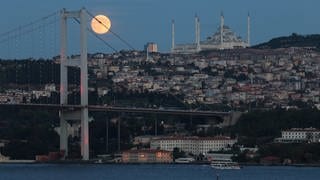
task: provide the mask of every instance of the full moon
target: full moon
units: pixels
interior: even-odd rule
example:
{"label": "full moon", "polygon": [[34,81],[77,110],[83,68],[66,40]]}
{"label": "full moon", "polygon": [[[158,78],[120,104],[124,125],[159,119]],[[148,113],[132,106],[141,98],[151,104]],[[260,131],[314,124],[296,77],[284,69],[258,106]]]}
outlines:
{"label": "full moon", "polygon": [[98,15],[94,17],[91,21],[91,27],[94,32],[98,34],[104,34],[108,32],[111,27],[111,22],[110,20],[107,16],[103,15]]}

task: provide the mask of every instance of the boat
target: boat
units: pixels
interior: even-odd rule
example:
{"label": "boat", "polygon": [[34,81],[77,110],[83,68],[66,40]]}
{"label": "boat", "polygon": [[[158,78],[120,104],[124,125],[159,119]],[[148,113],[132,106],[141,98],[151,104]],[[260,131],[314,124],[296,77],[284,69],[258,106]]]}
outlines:
{"label": "boat", "polygon": [[195,161],[195,159],[193,158],[179,158],[175,160],[175,163],[184,164],[191,163]]}
{"label": "boat", "polygon": [[212,168],[217,169],[241,169],[238,163],[236,162],[234,162],[230,159],[220,159],[218,160],[212,160],[210,165],[211,165]]}

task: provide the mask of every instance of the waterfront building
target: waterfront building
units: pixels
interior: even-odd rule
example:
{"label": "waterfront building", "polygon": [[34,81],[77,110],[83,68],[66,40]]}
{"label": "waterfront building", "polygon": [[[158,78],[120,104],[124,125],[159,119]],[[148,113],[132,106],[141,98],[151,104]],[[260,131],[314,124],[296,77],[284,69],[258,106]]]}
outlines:
{"label": "waterfront building", "polygon": [[145,135],[143,136],[138,136],[134,137],[133,144],[136,145],[140,145],[149,146],[152,139],[156,139],[160,138],[159,136]]}
{"label": "waterfront building", "polygon": [[9,160],[10,158],[5,156],[0,153],[0,162],[5,162]]}
{"label": "waterfront building", "polygon": [[128,151],[124,151],[122,154],[122,162],[125,163],[172,163],[173,161],[172,152],[161,150],[130,150]]}
{"label": "waterfront building", "polygon": [[284,130],[280,133],[282,134],[281,138],[277,138],[276,137],[275,142],[284,143],[296,143],[307,142],[316,143],[320,143],[320,130],[315,128],[293,128],[288,130]]}
{"label": "waterfront building", "polygon": [[175,147],[176,148],[187,153],[198,154],[205,154],[211,151],[219,151],[228,149],[232,147],[237,141],[236,139],[233,139],[229,137],[223,136],[218,136],[216,137],[203,137],[205,138],[197,137],[171,137],[156,139],[151,141],[150,148],[153,149],[159,149],[169,151],[173,151]]}

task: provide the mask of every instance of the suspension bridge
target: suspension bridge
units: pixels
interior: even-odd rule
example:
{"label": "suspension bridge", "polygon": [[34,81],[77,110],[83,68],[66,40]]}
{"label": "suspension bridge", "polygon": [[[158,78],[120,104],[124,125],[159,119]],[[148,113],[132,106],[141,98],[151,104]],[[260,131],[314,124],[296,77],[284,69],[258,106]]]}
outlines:
{"label": "suspension bridge", "polygon": [[[64,9],[39,19],[31,23],[19,27],[4,33],[0,34],[0,45],[3,45],[2,50],[6,50],[6,55],[2,52],[3,56],[7,59],[14,59],[24,57],[36,57],[36,53],[40,53],[40,57],[44,58],[48,58],[59,54],[58,59],[60,66],[60,104],[41,104],[19,103],[1,103],[0,107],[13,107],[31,109],[44,109],[48,110],[59,111],[60,119],[60,150],[68,154],[68,137],[67,126],[69,120],[79,120],[81,123],[81,153],[83,160],[89,160],[89,120],[88,111],[116,112],[139,113],[167,114],[172,115],[206,116],[217,117],[221,117],[231,122],[233,117],[233,112],[219,112],[192,110],[176,110],[161,108],[157,109],[153,108],[133,108],[95,105],[89,105],[88,100],[88,47],[87,32],[91,33],[95,37],[111,50],[116,53],[116,49],[101,37],[94,33],[87,27],[88,21],[88,17],[95,18],[92,13],[84,8],[78,11],[68,11]],[[68,67],[80,69],[79,85],[80,97],[80,104],[72,105],[68,102],[68,94],[69,88],[72,84],[68,80]],[[79,57],[73,58],[68,56],[69,35],[74,35],[69,31],[68,20],[70,19],[77,23],[80,28],[80,33],[78,37],[79,45]],[[130,49],[134,48],[118,34],[112,31],[109,31]],[[58,27],[60,27],[60,38],[58,36]],[[56,39],[60,39],[60,48],[57,48],[59,41]],[[24,43],[28,46],[22,47]],[[49,38],[49,34],[54,35]],[[23,76],[29,76],[27,73]],[[49,43],[45,42],[47,39]],[[99,21],[103,26],[103,23]]]}

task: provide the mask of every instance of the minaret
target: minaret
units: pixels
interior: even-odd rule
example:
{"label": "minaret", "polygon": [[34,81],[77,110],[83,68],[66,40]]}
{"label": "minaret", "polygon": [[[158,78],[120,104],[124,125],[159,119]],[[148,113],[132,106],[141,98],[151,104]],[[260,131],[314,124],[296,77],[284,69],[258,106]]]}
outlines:
{"label": "minaret", "polygon": [[172,47],[171,51],[173,52],[175,48],[175,22],[176,21],[172,20]]}
{"label": "minaret", "polygon": [[221,43],[220,41],[221,49],[223,45],[223,39],[224,25],[224,16],[222,11],[221,13],[221,17],[220,32],[220,39]]}
{"label": "minaret", "polygon": [[198,53],[201,49],[200,42],[201,37],[200,39],[200,31],[201,33],[200,28],[200,20],[201,19],[197,18],[197,51]]}
{"label": "minaret", "polygon": [[198,42],[198,17],[196,13],[195,18],[195,44],[199,43]]}
{"label": "minaret", "polygon": [[251,22],[250,15],[248,12],[247,23],[247,46],[250,47],[250,29],[251,31],[250,27],[251,29],[251,24],[250,20]]}

